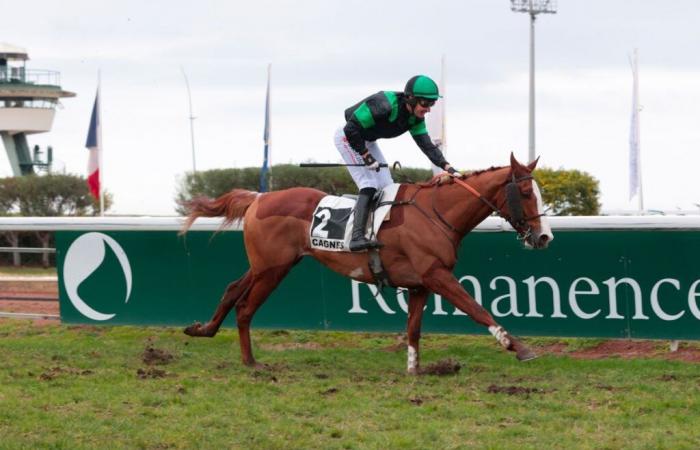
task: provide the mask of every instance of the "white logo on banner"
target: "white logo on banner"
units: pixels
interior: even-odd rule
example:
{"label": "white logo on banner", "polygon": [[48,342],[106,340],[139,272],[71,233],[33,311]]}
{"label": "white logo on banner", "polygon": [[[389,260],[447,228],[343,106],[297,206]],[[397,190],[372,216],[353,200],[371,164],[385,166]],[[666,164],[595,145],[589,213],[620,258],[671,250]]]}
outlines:
{"label": "white logo on banner", "polygon": [[109,246],[116,256],[120,264],[126,283],[126,291],[125,304],[129,300],[132,284],[132,271],[126,254],[120,245],[111,237],[97,232],[91,232],[82,235],[71,244],[64,259],[63,276],[66,292],[71,302],[80,313],[93,320],[104,321],[112,318],[116,315],[97,311],[88,305],[78,294],[78,288],[103,262],[106,254],[105,243]]}

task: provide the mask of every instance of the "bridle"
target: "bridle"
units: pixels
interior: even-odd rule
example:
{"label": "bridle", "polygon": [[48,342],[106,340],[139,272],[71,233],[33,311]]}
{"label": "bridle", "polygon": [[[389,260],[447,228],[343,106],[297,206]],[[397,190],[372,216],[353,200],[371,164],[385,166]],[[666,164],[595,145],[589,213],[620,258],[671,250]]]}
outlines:
{"label": "bridle", "polygon": [[[505,220],[514,228],[518,235],[518,239],[522,241],[528,240],[532,235],[532,228],[529,224],[528,221],[538,218],[545,214],[538,214],[530,216],[525,216],[522,204],[522,195],[518,186],[520,182],[533,179],[533,175],[527,175],[522,177],[516,178],[512,172],[510,181],[505,184],[505,197],[504,204],[499,207],[495,206],[492,202],[485,198],[474,188],[464,181],[453,175],[453,180],[459,185],[463,187],[475,196],[491,209],[494,213]],[[437,213],[440,220],[446,223],[443,217]],[[451,225],[450,228],[455,229]],[[438,212],[433,208],[436,213]]]}
{"label": "bridle", "polygon": [[[452,177],[455,182],[471,193],[491,209],[494,213],[508,222],[516,230],[518,240],[525,241],[532,236],[532,230],[527,221],[543,216],[541,214],[525,217],[522,205],[522,197],[517,183],[534,178],[530,175],[517,178],[511,173],[511,181],[505,184],[506,194],[504,203],[499,208],[482,195],[474,188],[456,176]],[[435,215],[444,226],[440,226],[438,222],[419,206],[415,199],[418,193],[425,185],[418,185],[418,189],[413,194],[410,199],[406,200],[379,203],[378,207],[388,204],[396,206],[403,206],[408,205],[413,206],[431,222],[435,224],[438,228],[455,247],[459,244],[447,232],[451,231],[460,237],[465,233],[448,222],[436,208],[437,185],[432,192],[432,209]]]}

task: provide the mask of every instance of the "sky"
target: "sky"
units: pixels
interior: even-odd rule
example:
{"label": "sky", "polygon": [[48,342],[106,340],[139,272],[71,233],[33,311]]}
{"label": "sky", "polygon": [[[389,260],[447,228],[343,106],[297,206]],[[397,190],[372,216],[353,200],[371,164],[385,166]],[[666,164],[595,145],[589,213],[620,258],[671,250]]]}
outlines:
{"label": "sky", "polygon": [[[0,0],[4,18],[0,40],[29,50],[28,68],[61,71],[62,87],[78,95],[63,100],[50,133],[29,135],[29,145],[53,145],[57,169],[85,176],[88,153],[84,147],[99,72],[101,76],[105,188],[115,196],[111,214],[173,215],[178,182],[193,167],[187,92],[182,69],[189,79],[193,104],[196,169],[260,166],[262,162],[265,89],[268,64],[272,64],[271,114],[272,128],[272,163],[340,162],[332,135],[343,122],[344,109],[378,90],[401,90],[411,75],[424,74],[439,80],[441,57],[445,56],[447,160],[460,169],[477,169],[508,164],[511,150],[523,162],[528,156],[529,15],[511,11],[509,0],[402,1],[309,0],[205,1],[32,1]],[[635,210],[638,202],[629,200],[629,139],[632,104],[632,72],[629,60],[635,48],[639,51],[640,133],[644,208],[652,210],[700,212],[700,189],[697,185],[700,151],[700,3],[695,0],[558,0],[557,13],[538,16],[536,27],[536,149],[543,167],[583,170],[599,180],[603,211]],[[387,160],[415,167],[429,167],[428,161],[407,133],[396,139],[378,141]],[[5,152],[0,152],[0,176],[12,175]]]}

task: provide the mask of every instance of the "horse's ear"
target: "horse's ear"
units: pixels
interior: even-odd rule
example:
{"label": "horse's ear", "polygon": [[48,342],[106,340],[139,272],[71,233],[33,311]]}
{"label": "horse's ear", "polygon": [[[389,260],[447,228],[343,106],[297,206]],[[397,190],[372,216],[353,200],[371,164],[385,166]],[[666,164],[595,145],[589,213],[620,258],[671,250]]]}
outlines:
{"label": "horse's ear", "polygon": [[538,162],[540,157],[539,156],[527,166],[527,169],[531,172],[534,170],[537,165]]}
{"label": "horse's ear", "polygon": [[511,152],[510,157],[510,164],[511,168],[515,169],[523,166],[516,160],[516,159],[513,152]]}

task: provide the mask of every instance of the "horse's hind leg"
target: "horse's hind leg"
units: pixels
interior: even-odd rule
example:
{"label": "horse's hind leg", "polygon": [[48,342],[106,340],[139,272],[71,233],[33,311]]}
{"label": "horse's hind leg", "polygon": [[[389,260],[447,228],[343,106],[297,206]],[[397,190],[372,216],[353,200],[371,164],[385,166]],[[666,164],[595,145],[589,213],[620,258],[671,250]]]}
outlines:
{"label": "horse's hind leg", "polygon": [[225,318],[233,307],[240,301],[244,301],[252,286],[253,279],[250,269],[243,277],[228,285],[220,302],[211,320],[205,324],[196,323],[188,327],[184,330],[185,334],[196,337],[213,337],[218,331]]}
{"label": "horse's hind leg", "polygon": [[501,326],[493,319],[493,317],[466,292],[450,271],[443,267],[439,267],[429,270],[423,277],[423,284],[432,291],[444,297],[456,307],[471,317],[474,321],[487,327],[489,331],[497,340],[502,346],[508,350],[516,352],[517,358],[522,361],[534,359],[538,356],[521,342],[512,336]]}
{"label": "horse's hind leg", "polygon": [[419,345],[421,334],[421,325],[424,308],[429,292],[425,289],[421,288],[411,292],[409,299],[409,304],[407,330],[408,339],[407,358],[407,372],[413,375],[417,374],[420,368]]}
{"label": "horse's hind leg", "polygon": [[244,364],[248,366],[252,366],[257,365],[252,353],[250,337],[250,323],[254,315],[257,310],[279,284],[296,262],[286,265],[273,267],[255,275],[249,294],[240,302],[236,303],[237,323],[238,327],[241,351],[241,357]]}

